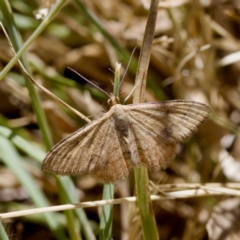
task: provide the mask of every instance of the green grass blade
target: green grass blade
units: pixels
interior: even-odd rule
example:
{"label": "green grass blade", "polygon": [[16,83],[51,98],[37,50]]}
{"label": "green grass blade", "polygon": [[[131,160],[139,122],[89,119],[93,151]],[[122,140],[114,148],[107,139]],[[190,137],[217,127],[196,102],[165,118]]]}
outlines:
{"label": "green grass blade", "polygon": [[[112,230],[113,212],[113,206],[111,205],[106,205],[102,207],[102,209],[100,222],[100,226],[99,239],[102,240],[111,240],[112,238]],[[113,199],[114,197],[114,185],[112,184],[105,184],[103,190],[103,199]]]}
{"label": "green grass blade", "polygon": [[136,190],[137,194],[137,201],[141,218],[142,227],[144,238],[146,240],[148,239],[157,240],[159,239],[158,232],[155,219],[152,205],[150,197],[148,175],[147,168],[143,167],[139,167],[141,168],[134,169],[135,183]]}
{"label": "green grass blade", "polygon": [[[86,215],[85,211],[82,209],[75,209],[74,211],[79,220],[79,221],[81,225],[82,231],[86,240],[95,240],[96,238],[92,230],[89,222]],[[76,196],[75,191],[75,187],[71,179],[67,177],[63,177],[65,178],[57,178],[58,181],[60,181],[61,187],[65,189],[64,194],[65,194],[65,198],[69,200],[67,202],[75,203],[79,202],[79,200]],[[67,192],[66,190],[67,188]]]}
{"label": "green grass blade", "polygon": [[[144,240],[150,239],[153,240],[159,240],[160,238],[158,233],[156,221],[152,204],[150,197],[149,182],[148,175],[148,171],[146,167],[141,166],[140,168],[134,168],[135,184],[137,197],[137,201],[141,218],[142,227]],[[150,60],[152,46],[157,19],[159,0],[152,0],[150,7],[147,21],[145,29],[143,41],[140,55],[138,64],[138,68],[136,76],[135,83],[136,85],[140,80],[140,84],[136,88],[134,93],[133,102],[136,103],[145,101],[145,95],[148,68]]]}
{"label": "green grass blade", "polygon": [[[46,152],[31,143],[30,143],[23,138],[15,134],[14,133],[11,129],[1,126],[0,127],[0,136],[2,136],[9,139],[15,146],[26,154],[30,156],[34,159],[41,163],[44,158],[46,154]],[[56,177],[56,180],[61,188],[62,194],[64,193],[68,203],[76,203],[80,200],[76,197],[75,192],[75,187],[71,179],[67,177],[62,178]],[[82,231],[84,236],[86,240],[94,240],[96,239],[86,215],[84,210],[82,209],[75,209],[74,211],[78,219],[82,226]]]}
{"label": "green grass blade", "polygon": [[26,140],[18,135],[17,135],[10,129],[6,127],[0,126],[0,135],[4,136],[4,137],[9,139],[16,147],[25,153],[29,156],[41,163],[44,158],[46,154],[46,152]]}
{"label": "green grass blade", "polygon": [[[51,21],[54,17],[60,10],[66,2],[66,0],[58,0],[49,13],[47,17],[43,20],[39,26],[26,42],[24,44],[20,49],[16,48],[14,49],[19,50],[17,53],[8,64],[2,71],[0,74],[0,80],[4,79],[3,78],[16,63],[17,61],[27,49],[33,42],[43,31]],[[11,33],[13,30],[15,34],[18,35],[18,33],[16,29],[15,24],[13,24],[13,20],[12,13],[10,6],[7,0],[0,0],[1,10],[3,14],[4,22],[4,24],[6,24],[8,30],[11,38],[13,40],[12,35],[11,37]],[[7,24],[12,23],[9,25]]]}
{"label": "green grass blade", "polygon": [[[0,126],[0,135],[5,136],[3,137],[7,138],[12,141],[13,144],[19,149],[36,160],[41,163],[44,158],[46,154],[43,150],[32,144],[27,141],[21,137],[13,133],[13,131],[5,127]],[[75,187],[71,179],[67,177],[61,178],[57,177],[58,184],[62,186],[62,191],[64,191],[68,200],[68,202],[75,203],[79,202],[79,199],[76,197],[75,192]],[[93,233],[84,210],[82,209],[78,209],[74,210],[79,221],[82,225],[82,230],[84,235],[87,240],[95,240],[95,237]]]}
{"label": "green grass blade", "polygon": [[0,223],[0,239],[3,240],[9,240],[8,236],[7,235],[1,222]]}
{"label": "green grass blade", "polygon": [[[36,114],[38,123],[44,140],[45,146],[49,149],[50,149],[52,145],[52,141],[43,109],[42,108],[39,96],[36,89],[32,83],[25,77],[25,82],[29,92],[34,110]],[[10,38],[15,49],[15,50],[19,50],[23,53],[22,39],[21,38],[17,28],[13,19],[13,14],[10,6],[7,0],[0,0],[1,10],[3,15],[4,25],[6,26],[9,33]],[[18,53],[2,71],[0,75],[0,81],[10,69],[8,66],[12,62],[14,63],[10,66],[13,66],[16,62],[18,58],[16,58]],[[26,69],[29,71],[27,61],[25,57],[26,56],[22,56],[21,61]],[[16,61],[12,61],[15,59]]]}
{"label": "green grass blade", "polygon": [[[78,233],[79,232],[79,228],[76,228],[75,221],[75,217],[73,213],[75,212],[68,210],[66,211],[65,212],[66,218],[68,223],[67,226],[68,226],[68,230],[71,240],[80,240],[82,239]],[[69,203],[68,199],[63,188],[62,183],[61,185],[60,181],[57,181],[58,185],[59,192],[59,196],[61,201],[61,203],[65,204]]]}
{"label": "green grass blade", "polygon": [[[14,23],[10,6],[8,2],[3,0],[0,0],[1,8],[4,18],[4,22],[7,27],[10,36],[13,42],[15,49],[21,49],[17,54],[3,70],[0,75],[1,80],[17,60],[36,38],[46,27],[51,20],[54,16],[61,8],[66,1],[61,0],[56,3],[52,9],[49,14],[40,25],[23,46],[21,47],[22,43],[21,42],[20,36]],[[41,130],[46,148],[50,149],[52,145],[52,141],[44,113],[42,109],[38,94],[36,90],[32,84],[26,79],[26,83],[32,100],[34,110],[37,116],[39,126]],[[91,229],[87,223],[87,219],[83,211],[76,210],[78,216],[85,220],[87,227],[85,233],[87,232],[90,237],[85,239],[94,239]],[[27,68],[26,60],[24,58],[20,58],[25,67]],[[75,194],[74,191],[69,193],[67,187],[63,190],[70,195]],[[67,181],[71,181],[70,179]],[[77,202],[78,200],[74,201]]]}
{"label": "green grass blade", "polygon": [[[33,178],[31,176],[24,168],[22,164],[22,159],[20,155],[19,155],[12,144],[9,140],[2,136],[0,136],[0,154],[2,161],[6,164],[4,165],[8,166],[25,189],[37,207],[44,207],[49,205],[49,203],[44,195],[39,189]],[[67,239],[62,229],[56,220],[53,213],[45,213],[44,216],[49,226],[56,237],[56,238],[60,240],[64,240]]]}

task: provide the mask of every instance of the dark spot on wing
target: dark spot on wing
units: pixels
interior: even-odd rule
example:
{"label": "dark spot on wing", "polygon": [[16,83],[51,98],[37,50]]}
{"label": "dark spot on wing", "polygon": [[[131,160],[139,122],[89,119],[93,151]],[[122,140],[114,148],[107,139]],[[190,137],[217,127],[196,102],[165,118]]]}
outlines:
{"label": "dark spot on wing", "polygon": [[161,134],[162,138],[166,140],[173,140],[171,139],[172,137],[172,132],[170,128],[166,127],[162,130]]}

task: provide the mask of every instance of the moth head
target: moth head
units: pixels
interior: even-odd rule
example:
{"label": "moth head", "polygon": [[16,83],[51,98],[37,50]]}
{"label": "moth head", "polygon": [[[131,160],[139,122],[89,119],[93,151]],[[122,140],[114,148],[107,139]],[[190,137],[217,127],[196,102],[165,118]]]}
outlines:
{"label": "moth head", "polygon": [[115,97],[111,92],[110,97],[108,100],[108,104],[111,106],[118,104],[119,104],[119,99],[116,95]]}

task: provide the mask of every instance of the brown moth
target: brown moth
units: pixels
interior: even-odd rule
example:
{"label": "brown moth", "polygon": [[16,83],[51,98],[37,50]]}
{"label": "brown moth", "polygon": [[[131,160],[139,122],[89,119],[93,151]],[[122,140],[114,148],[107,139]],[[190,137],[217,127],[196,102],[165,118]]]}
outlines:
{"label": "brown moth", "polygon": [[[120,105],[117,97],[110,95],[109,103],[112,108],[100,118],[91,122],[61,141],[53,147],[47,155],[42,164],[42,170],[48,171],[60,175],[69,175],[90,174],[101,182],[107,183],[114,182],[127,176],[132,167],[145,166],[150,170],[165,169],[176,154],[176,145],[190,137],[209,116],[211,108],[204,104],[192,101],[177,100],[161,102],[145,103],[126,105]],[[20,60],[17,61],[28,79],[39,88],[84,119],[87,120],[84,116],[35,81],[29,74],[22,64]],[[16,54],[10,39],[1,22],[0,24],[7,38],[13,53]],[[96,88],[100,88],[92,83]]]}
{"label": "brown moth", "polygon": [[211,111],[210,107],[204,104],[192,101],[178,100],[160,102],[144,103],[125,105],[119,104],[119,99],[111,95],[109,102],[111,106],[110,110],[100,118],[91,122],[61,141],[53,147],[47,155],[42,164],[42,170],[54,173],[58,175],[69,175],[90,174],[99,181],[105,183],[115,182],[116,180],[125,178],[133,167],[144,166],[151,170],[165,169],[176,155],[176,144],[184,141],[197,131],[200,125],[208,118]]}

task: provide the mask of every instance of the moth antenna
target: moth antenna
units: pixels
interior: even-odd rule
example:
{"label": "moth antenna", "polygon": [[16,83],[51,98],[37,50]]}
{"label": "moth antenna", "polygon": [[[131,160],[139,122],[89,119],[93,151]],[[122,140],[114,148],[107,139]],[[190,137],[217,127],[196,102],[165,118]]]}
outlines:
{"label": "moth antenna", "polygon": [[[18,62],[19,64],[21,69],[28,79],[36,86],[47,94],[49,95],[56,100],[76,114],[81,118],[87,122],[91,122],[92,121],[78,111],[69,105],[52,93],[47,89],[41,85],[36,82],[30,75],[25,68],[19,59],[18,58]],[[12,51],[15,56],[16,54],[16,53],[13,46],[11,41],[1,21],[0,24],[6,37]]]}
{"label": "moth antenna", "polygon": [[118,92],[125,78],[125,77],[130,65],[130,63],[133,57],[133,55],[137,47],[136,46],[133,50],[129,60],[128,64],[124,73],[121,81],[118,87],[117,92]]}
{"label": "moth antenna", "polygon": [[99,90],[104,93],[110,98],[110,94],[109,94],[104,90],[102,89],[98,86],[86,78],[75,70],[69,67],[67,67],[67,68],[79,76],[92,85]]}
{"label": "moth antenna", "polygon": [[110,68],[107,69],[114,74],[115,74],[114,70],[113,70]]}

